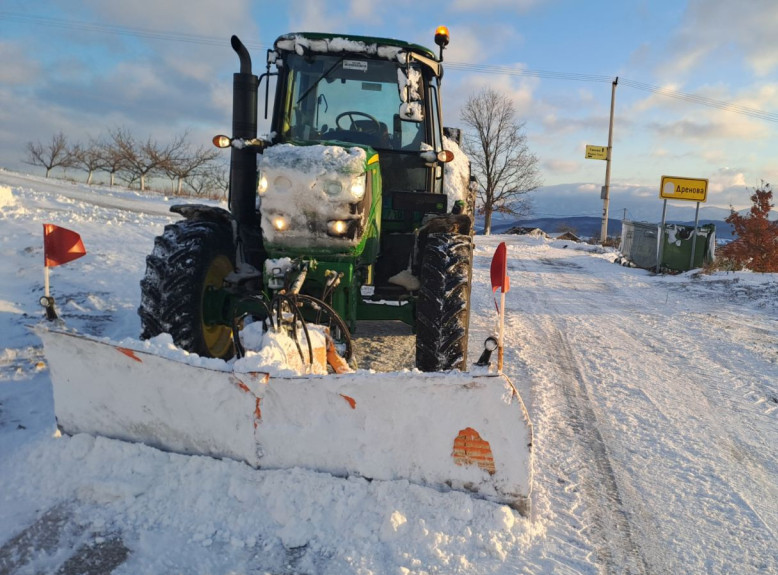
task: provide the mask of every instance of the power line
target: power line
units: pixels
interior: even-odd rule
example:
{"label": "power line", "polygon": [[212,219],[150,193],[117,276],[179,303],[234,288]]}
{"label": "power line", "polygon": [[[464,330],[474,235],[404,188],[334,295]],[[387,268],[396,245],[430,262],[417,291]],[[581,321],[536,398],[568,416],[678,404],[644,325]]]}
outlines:
{"label": "power line", "polygon": [[[68,31],[93,32],[114,35],[195,44],[217,46],[230,46],[229,38],[203,36],[204,35],[152,30],[143,28],[84,22],[43,16],[22,14],[0,11],[0,20],[4,20],[35,24]],[[257,49],[264,49],[269,46],[253,43],[245,43],[247,47]]]}
{"label": "power line", "polygon": [[551,79],[590,82],[605,82],[609,83],[613,80],[612,76],[597,75],[573,73],[557,72],[542,70],[521,69],[508,66],[489,65],[465,63],[461,62],[448,61],[444,63],[447,68],[478,73],[488,73],[502,75],[525,76]]}
{"label": "power line", "polygon": [[619,79],[622,84],[637,89],[676,99],[736,113],[772,122],[778,122],[778,114],[771,113],[729,102],[717,100],[698,95],[690,94],[656,86],[632,80],[626,79],[620,77]]}
{"label": "power line", "polygon": [[[778,122],[778,114],[766,112],[758,109],[744,106],[733,103],[678,91],[624,78],[619,76],[620,83],[631,88],[663,96],[739,114],[772,122]],[[520,69],[515,67],[454,62],[447,62],[446,66],[452,69],[477,73],[483,73],[512,76],[534,77],[547,79],[599,83],[612,83],[613,76],[558,72],[542,70]]]}
{"label": "power line", "polygon": [[[215,46],[226,46],[230,43],[224,38],[132,27],[93,23],[42,16],[0,11],[0,19],[24,23],[31,23],[64,30],[99,33],[156,40]],[[778,122],[778,114],[729,102],[661,87],[642,82],[619,77],[620,83],[631,88],[690,103],[727,111],[770,122]],[[445,67],[465,72],[493,74],[498,75],[532,77],[555,80],[597,83],[612,83],[613,76],[525,69],[508,66],[477,64],[463,62],[447,61]],[[268,49],[272,46],[255,43],[246,42],[246,47],[254,49]]]}

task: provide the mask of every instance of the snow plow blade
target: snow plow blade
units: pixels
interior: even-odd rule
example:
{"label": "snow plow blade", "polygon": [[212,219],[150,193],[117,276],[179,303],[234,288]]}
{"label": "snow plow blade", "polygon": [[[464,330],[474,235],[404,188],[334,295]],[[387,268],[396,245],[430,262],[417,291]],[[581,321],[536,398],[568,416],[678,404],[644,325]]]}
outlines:
{"label": "snow plow blade", "polygon": [[347,375],[272,377],[262,372],[238,373],[223,361],[224,370],[202,367],[70,333],[37,328],[50,369],[58,427],[68,434],[86,433],[145,444],[167,451],[241,460],[256,468],[273,469],[300,467],[341,476],[355,475],[377,480],[404,480],[431,487],[466,491],[527,513],[532,473],[532,427],[521,399],[506,376],[407,372],[387,373],[359,372]]}

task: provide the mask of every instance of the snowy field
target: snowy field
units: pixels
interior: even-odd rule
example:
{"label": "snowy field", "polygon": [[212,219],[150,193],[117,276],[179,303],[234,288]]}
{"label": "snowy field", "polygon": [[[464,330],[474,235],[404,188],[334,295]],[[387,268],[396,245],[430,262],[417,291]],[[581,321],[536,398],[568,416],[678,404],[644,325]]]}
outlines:
{"label": "snowy field", "polygon": [[507,298],[505,370],[520,390],[535,428],[535,470],[531,517],[525,518],[505,506],[396,481],[341,479],[304,470],[257,471],[241,463],[164,453],[145,446],[82,435],[56,438],[51,383],[40,341],[27,327],[42,322],[43,266],[42,223],[54,223],[80,232],[88,255],[51,271],[52,294],[67,325],[85,333],[118,341],[139,334],[139,282],[154,238],[173,217],[166,209],[179,200],[42,179],[0,170],[0,241],[4,254],[0,290],[0,573],[330,574],[701,573],[778,573],[778,276],[745,273],[662,277],[612,264],[617,253],[589,246],[513,236],[476,237],[470,362],[474,361],[497,322],[488,276],[491,257],[500,240],[507,242],[511,285]]}

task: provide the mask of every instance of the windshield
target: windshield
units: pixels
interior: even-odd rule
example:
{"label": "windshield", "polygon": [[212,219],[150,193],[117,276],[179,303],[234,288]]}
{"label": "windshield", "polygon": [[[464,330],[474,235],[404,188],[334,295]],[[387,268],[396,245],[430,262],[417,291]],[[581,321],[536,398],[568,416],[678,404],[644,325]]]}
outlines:
{"label": "windshield", "polygon": [[[280,73],[284,81],[283,101],[277,102],[281,107],[280,124],[276,129],[282,141],[293,139],[311,141],[337,140],[368,145],[376,149],[420,151],[425,138],[425,121],[409,121],[401,119],[400,109],[403,103],[398,85],[399,63],[393,61],[360,59],[356,56],[330,55],[317,54],[315,58],[290,54],[285,57]],[[424,100],[418,100],[419,108],[424,111]],[[417,97],[425,97],[422,89]]]}

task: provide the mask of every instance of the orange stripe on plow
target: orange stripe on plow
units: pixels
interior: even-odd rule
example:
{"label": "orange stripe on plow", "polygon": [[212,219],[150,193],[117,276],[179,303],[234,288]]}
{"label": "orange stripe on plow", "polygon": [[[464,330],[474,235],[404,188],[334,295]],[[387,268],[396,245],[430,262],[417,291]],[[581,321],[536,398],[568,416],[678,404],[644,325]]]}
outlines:
{"label": "orange stripe on plow", "polygon": [[343,394],[338,394],[346,400],[352,409],[356,409],[356,404],[355,400],[351,397]]}
{"label": "orange stripe on plow", "polygon": [[262,415],[260,406],[262,397],[257,397],[256,399],[254,416],[255,418],[254,425],[255,430],[261,422]]}
{"label": "orange stripe on plow", "polygon": [[143,362],[140,358],[136,356],[133,350],[121,347],[116,347],[117,350],[123,354],[138,362]]}
{"label": "orange stripe on plow", "polygon": [[457,465],[475,465],[493,475],[496,470],[491,447],[487,441],[483,440],[477,431],[469,427],[459,431],[459,435],[455,438],[453,446],[452,457]]}

